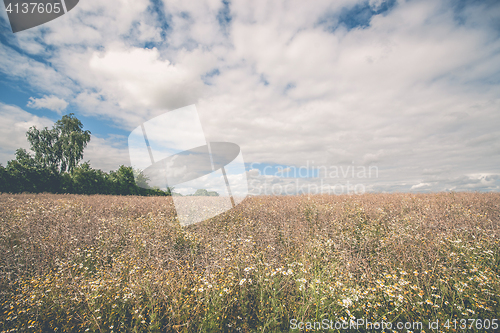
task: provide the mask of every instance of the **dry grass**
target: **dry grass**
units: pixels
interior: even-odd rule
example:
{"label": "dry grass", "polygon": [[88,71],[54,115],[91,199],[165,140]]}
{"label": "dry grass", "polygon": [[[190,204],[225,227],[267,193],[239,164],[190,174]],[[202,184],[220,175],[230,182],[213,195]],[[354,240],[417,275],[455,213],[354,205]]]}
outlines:
{"label": "dry grass", "polygon": [[427,330],[428,321],[439,319],[441,323],[458,318],[498,319],[500,312],[499,242],[500,194],[446,193],[422,195],[406,194],[369,194],[357,196],[248,197],[237,207],[210,220],[183,228],[176,220],[172,198],[58,195],[0,195],[0,307],[0,330],[44,332],[54,331],[89,332],[219,332],[290,331],[290,320],[319,322],[326,318],[334,322],[363,318],[367,320],[392,322],[421,321]]}

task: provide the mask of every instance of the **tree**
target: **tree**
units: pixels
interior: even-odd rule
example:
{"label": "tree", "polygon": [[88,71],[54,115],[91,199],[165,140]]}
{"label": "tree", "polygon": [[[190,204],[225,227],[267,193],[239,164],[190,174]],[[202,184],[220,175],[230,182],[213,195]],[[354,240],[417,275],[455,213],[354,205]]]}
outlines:
{"label": "tree", "polygon": [[10,188],[10,176],[8,172],[5,167],[4,168],[0,162],[0,192],[7,192]]}
{"label": "tree", "polygon": [[136,184],[134,179],[134,175],[132,167],[128,167],[121,165],[117,171],[110,171],[110,179],[116,194],[121,195],[129,195],[133,194],[134,195],[138,194],[138,188]]}
{"label": "tree", "polygon": [[134,179],[135,177],[135,182],[140,188],[149,189],[151,188],[148,183],[150,181],[149,177],[147,177],[141,169],[133,169]]}
{"label": "tree", "polygon": [[191,196],[219,196],[219,194],[217,192],[213,191],[208,191],[205,189],[199,189]]}
{"label": "tree", "polygon": [[91,168],[89,162],[85,162],[75,168],[74,169],[72,174],[71,174],[73,189],[72,188],[73,193],[82,194],[103,194],[109,192],[109,187],[107,183],[106,174],[102,171]]}
{"label": "tree", "polygon": [[83,124],[71,113],[68,115],[65,115],[59,120],[55,124],[52,129],[45,128],[39,131],[36,127],[30,127],[27,133],[27,138],[31,145],[31,149],[35,154],[35,161],[45,167],[57,170],[61,173],[67,171],[71,173],[83,157],[83,151],[90,139],[91,132],[87,130],[83,131]]}
{"label": "tree", "polygon": [[[48,167],[56,171],[62,156],[61,146],[58,142],[59,137],[57,129],[54,128],[50,130],[46,127],[40,131],[35,126],[29,128],[26,134],[31,146],[31,150],[35,153],[34,161],[44,167]],[[27,162],[26,157],[24,157],[24,161]],[[18,159],[19,161],[19,154]]]}
{"label": "tree", "polygon": [[80,160],[83,158],[83,151],[90,139],[91,132],[87,130],[83,131],[83,124],[76,117],[75,118],[73,112],[68,115],[64,115],[61,119],[57,121],[55,127],[59,132],[59,138],[58,143],[59,143],[62,155],[61,162],[61,172],[66,171],[66,170],[71,173]]}
{"label": "tree", "polygon": [[147,185],[148,178],[138,170],[137,180],[144,188],[138,186],[134,178],[134,170],[130,167],[122,165],[118,170],[107,173],[101,170],[92,169],[89,162],[78,164],[83,157],[83,151],[90,139],[90,130],[83,131],[83,124],[72,114],[64,116],[53,125],[52,129],[45,128],[41,130],[31,126],[26,134],[31,146],[32,154],[21,148],[16,151],[16,159],[7,162],[7,167],[0,166],[0,192],[9,192],[16,193],[27,192],[38,193],[42,192],[61,193],[92,194],[137,195],[147,195],[162,196],[171,195],[171,187],[164,191],[159,189],[151,188]]}
{"label": "tree", "polygon": [[3,191],[16,193],[25,192],[59,192],[60,178],[59,174],[52,169],[44,166],[39,163],[24,149],[18,149],[16,152],[16,159],[8,162],[6,170],[9,176],[9,187]]}

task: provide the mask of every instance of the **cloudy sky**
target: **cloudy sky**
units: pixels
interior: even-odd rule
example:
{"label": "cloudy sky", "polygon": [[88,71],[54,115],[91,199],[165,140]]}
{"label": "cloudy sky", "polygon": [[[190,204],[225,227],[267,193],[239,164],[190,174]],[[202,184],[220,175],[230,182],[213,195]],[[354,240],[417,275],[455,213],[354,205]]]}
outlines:
{"label": "cloudy sky", "polygon": [[[207,140],[232,142],[239,145],[249,172],[252,194],[262,194],[274,188],[278,194],[288,184],[290,193],[316,185],[344,186],[348,183],[373,192],[500,191],[500,5],[499,1],[378,0],[292,1],[218,1],[80,0],[79,4],[64,16],[35,28],[12,34],[3,4],[0,8],[0,162],[5,166],[19,147],[29,148],[24,134],[30,126],[50,126],[63,115],[73,112],[93,134],[84,158],[94,167],[108,171],[130,163],[126,139],[131,131],[145,121],[171,110],[195,104]],[[292,173],[300,167],[308,169],[301,175]],[[283,175],[278,172],[286,167],[293,172]]]}

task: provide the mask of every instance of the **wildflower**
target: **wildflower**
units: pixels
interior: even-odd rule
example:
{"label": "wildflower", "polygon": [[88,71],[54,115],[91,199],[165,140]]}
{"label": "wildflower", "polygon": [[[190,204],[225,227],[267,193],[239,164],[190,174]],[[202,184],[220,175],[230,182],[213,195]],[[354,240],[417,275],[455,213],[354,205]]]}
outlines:
{"label": "wildflower", "polygon": [[244,278],[240,280],[239,284],[240,286],[244,284],[246,282],[246,278]]}
{"label": "wildflower", "polygon": [[346,298],[342,300],[342,304],[345,308],[346,307],[352,306],[353,303],[351,299],[350,298]]}

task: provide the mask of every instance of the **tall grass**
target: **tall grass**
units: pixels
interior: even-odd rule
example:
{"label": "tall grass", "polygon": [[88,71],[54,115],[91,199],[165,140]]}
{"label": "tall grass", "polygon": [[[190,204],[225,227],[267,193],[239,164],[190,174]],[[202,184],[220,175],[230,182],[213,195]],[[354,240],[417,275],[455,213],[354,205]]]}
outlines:
{"label": "tall grass", "polygon": [[[460,319],[500,319],[500,262],[499,248],[500,194],[458,193],[434,194],[368,194],[356,196],[320,196],[258,197],[248,198],[235,208],[212,219],[187,227],[181,227],[176,219],[172,198],[58,195],[0,195],[0,331],[67,332],[279,332],[294,330],[294,323],[318,324],[331,321],[349,323],[360,319],[373,322],[422,322],[424,331],[429,332],[429,322],[439,320],[439,331],[460,331]],[[467,331],[486,331],[473,325]],[[354,331],[367,331],[366,326],[359,326]]]}

